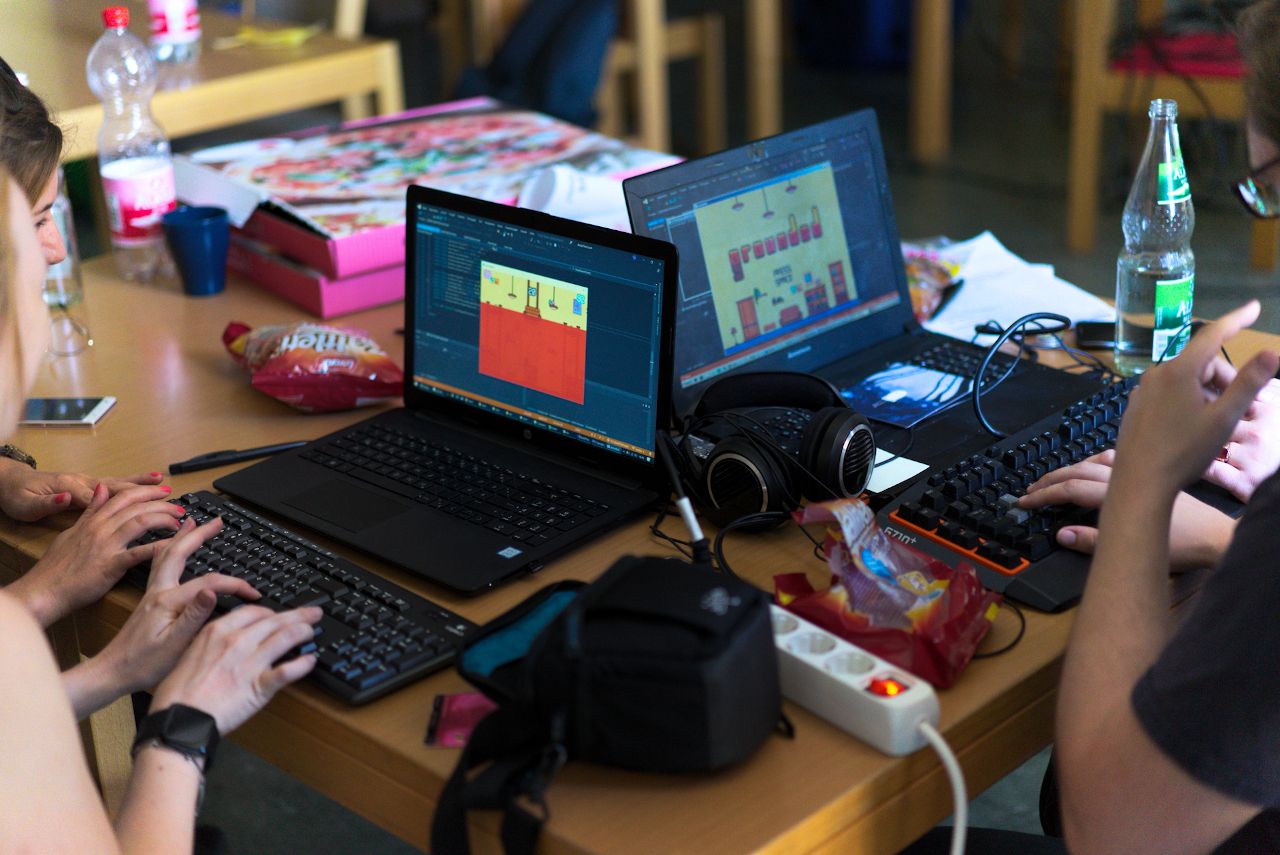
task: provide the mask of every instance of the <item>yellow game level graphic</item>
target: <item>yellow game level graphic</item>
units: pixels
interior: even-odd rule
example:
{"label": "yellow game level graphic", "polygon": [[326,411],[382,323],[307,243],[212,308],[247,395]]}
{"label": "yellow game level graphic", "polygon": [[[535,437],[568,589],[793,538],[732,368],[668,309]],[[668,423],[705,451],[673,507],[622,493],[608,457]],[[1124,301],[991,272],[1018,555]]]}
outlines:
{"label": "yellow game level graphic", "polygon": [[586,331],[587,325],[587,303],[588,289],[582,286],[495,263],[482,262],[480,297],[482,303],[507,309],[532,317]]}
{"label": "yellow game level graphic", "polygon": [[831,164],[819,167],[695,210],[695,215],[724,349],[728,351],[827,310],[854,301],[857,296]]}

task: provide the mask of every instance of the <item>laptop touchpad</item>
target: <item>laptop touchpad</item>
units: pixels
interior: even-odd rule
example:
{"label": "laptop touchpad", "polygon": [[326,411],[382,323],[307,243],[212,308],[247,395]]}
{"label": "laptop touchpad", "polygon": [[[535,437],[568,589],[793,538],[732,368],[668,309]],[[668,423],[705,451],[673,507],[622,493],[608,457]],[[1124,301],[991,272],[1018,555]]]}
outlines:
{"label": "laptop touchpad", "polygon": [[384,521],[406,510],[409,506],[380,494],[362,488],[350,482],[334,479],[321,484],[304,492],[282,500],[286,504],[350,532],[359,532],[370,526]]}

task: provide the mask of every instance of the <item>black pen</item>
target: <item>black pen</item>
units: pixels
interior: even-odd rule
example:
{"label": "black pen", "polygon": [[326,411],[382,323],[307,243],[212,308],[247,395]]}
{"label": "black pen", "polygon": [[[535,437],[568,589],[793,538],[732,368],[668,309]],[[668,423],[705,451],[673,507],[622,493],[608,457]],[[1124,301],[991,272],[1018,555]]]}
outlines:
{"label": "black pen", "polygon": [[307,445],[309,441],[294,441],[242,450],[224,450],[207,453],[169,465],[169,474],[176,475],[231,464],[268,456]]}

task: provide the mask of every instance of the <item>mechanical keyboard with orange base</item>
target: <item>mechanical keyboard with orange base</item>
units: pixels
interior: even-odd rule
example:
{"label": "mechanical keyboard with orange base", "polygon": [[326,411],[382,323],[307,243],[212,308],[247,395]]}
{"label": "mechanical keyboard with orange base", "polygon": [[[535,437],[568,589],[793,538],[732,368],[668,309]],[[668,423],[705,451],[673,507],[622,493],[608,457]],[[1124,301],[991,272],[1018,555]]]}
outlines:
{"label": "mechanical keyboard with orange base", "polygon": [[953,566],[962,561],[974,566],[985,586],[1021,603],[1046,611],[1056,611],[1076,603],[1083,592],[1089,557],[1059,547],[1054,536],[1065,525],[1096,525],[1096,512],[1072,506],[1059,506],[1028,511],[1017,507],[1016,500],[1029,486],[1047,473],[1114,446],[1121,418],[1137,378],[1123,380],[1042,420],[945,469],[936,469],[879,511],[879,522],[891,535]]}

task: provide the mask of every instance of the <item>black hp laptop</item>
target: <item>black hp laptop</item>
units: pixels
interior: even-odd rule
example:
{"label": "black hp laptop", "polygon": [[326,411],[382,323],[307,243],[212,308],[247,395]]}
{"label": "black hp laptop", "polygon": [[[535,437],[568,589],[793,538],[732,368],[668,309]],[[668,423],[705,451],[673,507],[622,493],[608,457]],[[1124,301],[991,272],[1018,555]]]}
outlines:
{"label": "black hp laptop", "polygon": [[571,548],[652,503],[665,482],[656,460],[657,431],[669,422],[670,324],[678,256],[671,244],[420,187],[408,189],[404,406],[218,480],[214,486],[462,592],[477,592],[517,573],[536,571],[549,556]]}
{"label": "black hp laptop", "polygon": [[[864,111],[626,180],[623,187],[634,233],[672,241],[681,256],[672,399],[677,416],[687,414],[708,382],[738,370],[788,370],[814,373],[832,382],[850,404],[874,421],[908,428],[914,422],[901,419],[909,403],[936,413],[914,429],[911,455],[932,464],[944,463],[964,449],[985,444],[986,436],[965,402],[982,350],[973,344],[924,331],[914,319],[875,112]],[[1012,431],[1098,390],[1099,382],[1023,361],[1004,383],[982,397],[985,412],[996,425]],[[901,450],[903,434],[877,427],[877,439]]]}

